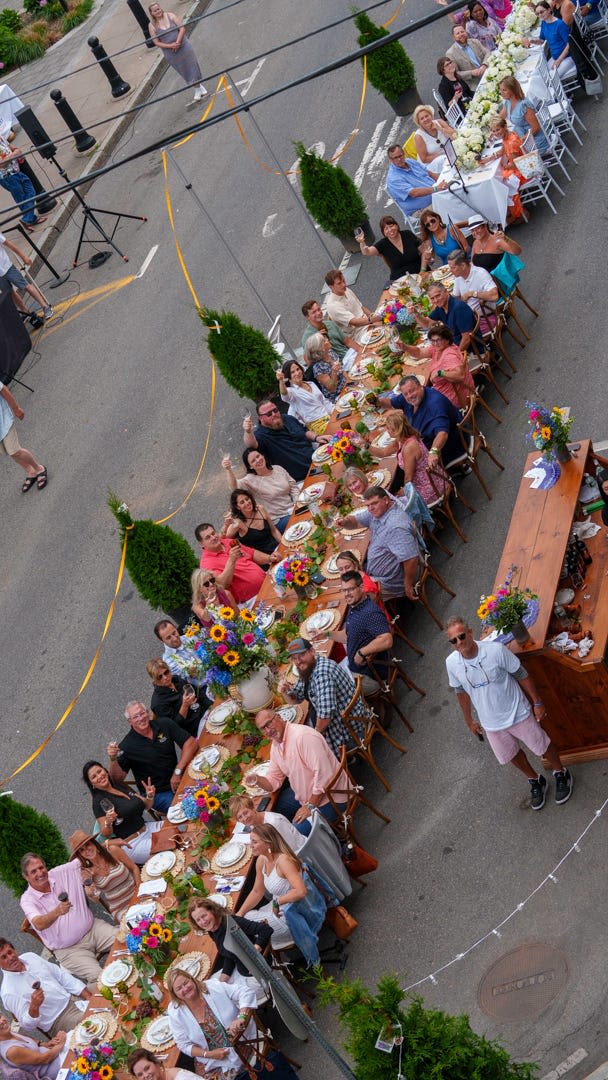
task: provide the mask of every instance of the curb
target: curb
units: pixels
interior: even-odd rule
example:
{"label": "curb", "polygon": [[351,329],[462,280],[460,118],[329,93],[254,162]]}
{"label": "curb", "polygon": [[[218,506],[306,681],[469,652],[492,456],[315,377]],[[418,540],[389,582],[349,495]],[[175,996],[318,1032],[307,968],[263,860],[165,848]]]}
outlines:
{"label": "curb", "polygon": [[[72,179],[82,179],[105,164],[126,130],[136,118],[137,113],[117,118],[109,129],[101,143],[100,142],[80,176]],[[49,256],[58,240],[63,227],[80,205],[71,191],[60,198],[65,200],[59,208],[52,212],[54,216],[46,228],[40,239],[36,238],[36,244],[45,257]],[[141,104],[160,80],[167,67],[160,52],[144,80],[124,99],[131,107]],[[194,4],[185,14],[184,19],[189,19],[203,13],[212,0],[195,0]],[[31,271],[34,276],[45,266],[42,260],[35,254]],[[80,194],[85,195],[89,187],[82,183],[79,187]],[[64,269],[74,269],[70,265]]]}

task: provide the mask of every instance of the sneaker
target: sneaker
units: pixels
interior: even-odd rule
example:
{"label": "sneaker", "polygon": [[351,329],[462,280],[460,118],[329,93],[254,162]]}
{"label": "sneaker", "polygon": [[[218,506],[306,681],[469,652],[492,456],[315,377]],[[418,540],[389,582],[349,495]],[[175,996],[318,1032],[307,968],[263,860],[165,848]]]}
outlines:
{"label": "sneaker", "polygon": [[192,104],[199,102],[208,92],[205,87],[201,85],[196,89],[193,100]]}
{"label": "sneaker", "polygon": [[53,315],[53,307],[51,306],[46,306],[43,311],[44,319],[47,320],[51,319]]}
{"label": "sneaker", "polygon": [[571,796],[573,785],[573,780],[568,769],[554,773],[555,779],[555,800],[556,804],[561,804],[567,802]]}
{"label": "sneaker", "polygon": [[529,783],[531,787],[531,808],[536,811],[542,809],[545,804],[547,781],[543,775],[539,775],[535,780],[530,779]]}

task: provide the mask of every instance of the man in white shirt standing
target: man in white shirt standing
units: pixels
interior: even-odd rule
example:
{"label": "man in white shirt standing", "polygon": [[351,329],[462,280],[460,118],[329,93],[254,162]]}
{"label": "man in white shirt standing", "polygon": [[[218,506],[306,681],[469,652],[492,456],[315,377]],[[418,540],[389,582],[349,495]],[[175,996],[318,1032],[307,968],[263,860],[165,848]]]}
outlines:
{"label": "man in white shirt standing", "polygon": [[13,945],[4,938],[0,938],[0,968],[2,972],[0,995],[4,1008],[15,1016],[21,1029],[29,1033],[37,1029],[53,1037],[61,1031],[71,1030],[80,1023],[87,1001],[91,995],[83,982],[58,965],[50,963],[35,953],[26,953],[19,955]]}
{"label": "man in white shirt standing", "polygon": [[348,288],[342,271],[335,269],[329,271],[325,276],[325,282],[328,286],[329,290],[324,307],[326,315],[338,326],[342,333],[350,336],[359,344],[366,344],[366,335],[370,325],[381,321],[380,317],[364,306],[352,290]]}
{"label": "man in white shirt standing", "polygon": [[[531,766],[521,744],[548,761],[555,776],[555,803],[562,804],[570,799],[573,783],[571,775],[562,763],[556,748],[540,724],[547,713],[531,677],[516,656],[504,645],[494,641],[474,641],[472,630],[461,616],[449,618],[446,637],[455,650],[446,659],[449,684],[455,692],[467,726],[476,736],[485,733],[499,764],[511,763],[527,777],[531,787],[531,808],[539,811],[545,804],[547,780]],[[473,715],[473,706],[477,713],[477,721]]]}

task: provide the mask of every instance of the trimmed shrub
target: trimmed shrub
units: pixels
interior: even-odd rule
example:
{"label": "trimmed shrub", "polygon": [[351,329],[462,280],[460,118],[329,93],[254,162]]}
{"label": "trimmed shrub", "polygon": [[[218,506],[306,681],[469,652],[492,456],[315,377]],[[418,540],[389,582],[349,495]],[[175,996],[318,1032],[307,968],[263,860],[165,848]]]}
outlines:
{"label": "trimmed shrub", "polygon": [[303,143],[296,141],[295,145],[298,156],[301,173],[301,187],[303,200],[310,215],[324,230],[339,238],[349,235],[369,217],[364,201],[352,180],[340,166],[334,165],[305,148]]}
{"label": "trimmed shrub", "polygon": [[[389,101],[394,101],[405,91],[413,88],[417,82],[413,64],[400,42],[394,41],[367,56],[367,73],[370,83]],[[388,31],[384,27],[376,25],[365,13],[359,12],[355,17],[355,23],[359,31],[358,44],[363,47],[388,35]]]}
{"label": "trimmed shrub", "polygon": [[236,314],[224,310],[220,312],[200,308],[198,314],[204,324],[214,329],[216,321],[221,329],[219,333],[211,328],[207,339],[207,345],[225,381],[241,396],[256,400],[267,394],[276,392],[277,386],[275,372],[280,362],[280,358],[264,334],[259,330],[241,321]]}
{"label": "trimmed shrub", "polygon": [[0,27],[0,58],[5,66],[21,66],[43,55],[45,51],[45,45],[35,37],[26,36],[26,33],[15,34],[4,27]]}
{"label": "trimmed shrub", "polygon": [[190,578],[193,571],[200,564],[186,539],[165,525],[157,525],[151,520],[132,520],[128,507],[111,492],[107,502],[119,524],[122,543],[128,526],[130,526],[127,545],[126,568],[132,581],[140,596],[153,608],[171,612],[190,602],[191,596]]}
{"label": "trimmed shrub", "polygon": [[62,29],[64,34],[66,34],[86,20],[90,14],[93,6],[93,0],[82,0],[74,9],[64,16],[62,23]]}
{"label": "trimmed shrub", "polygon": [[20,858],[28,852],[36,853],[43,859],[49,869],[69,860],[69,853],[57,826],[48,816],[14,800],[10,795],[3,795],[0,799],[0,877],[6,886],[19,898],[27,886],[20,869]]}
{"label": "trimmed shrub", "polygon": [[12,9],[4,8],[0,13],[0,27],[8,30],[14,33],[18,33],[22,27],[22,22],[20,14]]}

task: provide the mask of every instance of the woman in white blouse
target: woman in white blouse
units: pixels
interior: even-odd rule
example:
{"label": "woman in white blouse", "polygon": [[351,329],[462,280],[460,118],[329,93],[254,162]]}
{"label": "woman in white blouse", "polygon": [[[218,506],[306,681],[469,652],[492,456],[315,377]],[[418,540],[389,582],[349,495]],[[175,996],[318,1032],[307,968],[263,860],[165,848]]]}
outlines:
{"label": "woman in white blouse", "polygon": [[293,360],[285,363],[276,373],[279,384],[279,389],[282,400],[289,403],[289,413],[307,427],[311,429],[318,435],[323,434],[330,418],[331,404],[316,384],[305,380],[303,369],[297,361]]}
{"label": "woman in white blouse", "polygon": [[172,1033],[178,1048],[196,1061],[199,1075],[220,1075],[225,1080],[232,1080],[244,1067],[241,1059],[231,1044],[242,1035],[249,1040],[254,1036],[256,1027],[251,1015],[256,1006],[256,992],[244,983],[221,983],[214,980],[201,982],[182,970],[176,969],[169,975],[168,984],[171,1001],[167,1011]]}

